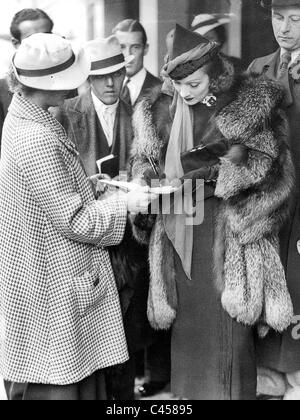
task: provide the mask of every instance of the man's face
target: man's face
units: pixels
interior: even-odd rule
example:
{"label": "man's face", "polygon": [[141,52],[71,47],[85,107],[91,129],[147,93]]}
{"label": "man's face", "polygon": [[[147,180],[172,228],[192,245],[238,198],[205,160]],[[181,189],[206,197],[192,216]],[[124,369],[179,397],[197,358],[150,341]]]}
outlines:
{"label": "man's face", "polygon": [[288,51],[294,51],[300,48],[300,7],[296,7],[294,8],[274,8],[272,12],[272,18],[274,33],[277,41],[280,47]]}
{"label": "man's face", "polygon": [[[19,28],[21,36],[21,41],[36,33],[50,33],[51,31],[51,23],[46,19],[41,19],[30,21],[31,20],[21,22],[19,26]],[[18,40],[14,39],[12,41],[15,47],[17,48],[20,46],[20,42]]]}
{"label": "man's face", "polygon": [[134,60],[127,64],[126,68],[127,76],[132,77],[138,73],[144,66],[144,58],[148,51],[148,45],[144,45],[143,40],[143,34],[140,32],[127,32],[117,31],[116,35],[118,38],[121,45],[122,51],[125,57],[134,56]]}
{"label": "man's face", "polygon": [[103,76],[90,76],[90,84],[93,92],[97,97],[101,101],[106,105],[113,105],[119,100],[121,93],[126,73],[125,69],[122,69],[114,73]]}

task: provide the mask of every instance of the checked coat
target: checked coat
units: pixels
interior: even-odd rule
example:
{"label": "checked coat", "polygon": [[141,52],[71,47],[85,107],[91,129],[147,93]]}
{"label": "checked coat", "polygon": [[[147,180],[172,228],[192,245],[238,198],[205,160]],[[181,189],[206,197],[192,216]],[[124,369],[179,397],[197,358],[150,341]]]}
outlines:
{"label": "checked coat", "polygon": [[107,367],[126,362],[128,355],[117,289],[108,253],[106,247],[120,243],[124,234],[127,215],[127,207],[122,197],[96,202],[91,187],[81,166],[76,148],[67,137],[63,128],[51,115],[15,93],[4,127],[2,155],[0,170],[0,375],[10,382],[67,385],[76,383]]}

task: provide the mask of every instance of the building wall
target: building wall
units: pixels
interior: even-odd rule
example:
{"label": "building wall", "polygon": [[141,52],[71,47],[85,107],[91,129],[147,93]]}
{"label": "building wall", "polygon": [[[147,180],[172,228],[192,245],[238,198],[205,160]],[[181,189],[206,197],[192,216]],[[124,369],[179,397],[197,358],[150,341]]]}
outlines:
{"label": "building wall", "polygon": [[[105,0],[105,33],[108,37],[117,23],[125,19],[139,19],[139,0]],[[153,0],[147,0],[150,2]]]}
{"label": "building wall", "polygon": [[243,16],[242,23],[243,21],[242,32],[243,58],[245,65],[250,64],[255,58],[264,56],[269,54],[276,50],[278,46],[274,37],[271,20],[271,15],[269,11],[266,11],[260,7],[258,3],[252,0],[243,0]]}

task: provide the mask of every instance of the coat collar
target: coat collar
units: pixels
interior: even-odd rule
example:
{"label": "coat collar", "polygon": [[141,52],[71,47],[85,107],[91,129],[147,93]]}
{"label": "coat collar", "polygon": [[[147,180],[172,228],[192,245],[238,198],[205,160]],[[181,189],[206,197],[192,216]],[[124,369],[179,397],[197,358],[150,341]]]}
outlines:
{"label": "coat collar", "polygon": [[65,131],[61,124],[54,118],[50,112],[46,111],[30,101],[25,98],[20,94],[16,93],[13,97],[12,102],[8,111],[17,118],[34,122],[42,125],[56,134],[59,140],[70,150],[74,153],[77,154],[76,148],[72,141],[68,139]]}

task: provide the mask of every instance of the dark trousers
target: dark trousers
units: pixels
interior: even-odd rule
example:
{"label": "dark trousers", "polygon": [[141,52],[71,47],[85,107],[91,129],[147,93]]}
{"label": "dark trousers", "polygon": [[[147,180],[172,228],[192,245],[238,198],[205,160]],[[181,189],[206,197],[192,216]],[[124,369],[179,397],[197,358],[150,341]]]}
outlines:
{"label": "dark trousers", "polygon": [[135,379],[136,373],[135,358],[131,357],[129,361],[124,364],[113,367],[107,370],[106,375],[107,391],[108,399],[118,401],[132,401],[135,399],[135,395],[134,391],[135,387]]}
{"label": "dark trousers", "polygon": [[97,401],[106,400],[106,390],[105,377],[103,371],[98,371],[88,378],[74,385],[61,386],[37,384],[30,384],[32,383],[24,384],[14,383],[6,381],[4,382],[7,395],[9,401],[61,401],[65,400],[70,401]]}
{"label": "dark trousers", "polygon": [[160,331],[156,333],[155,337],[156,337],[155,343],[148,347],[146,351],[146,368],[149,378],[151,382],[163,382],[167,383],[170,382],[171,370],[171,332]]}

